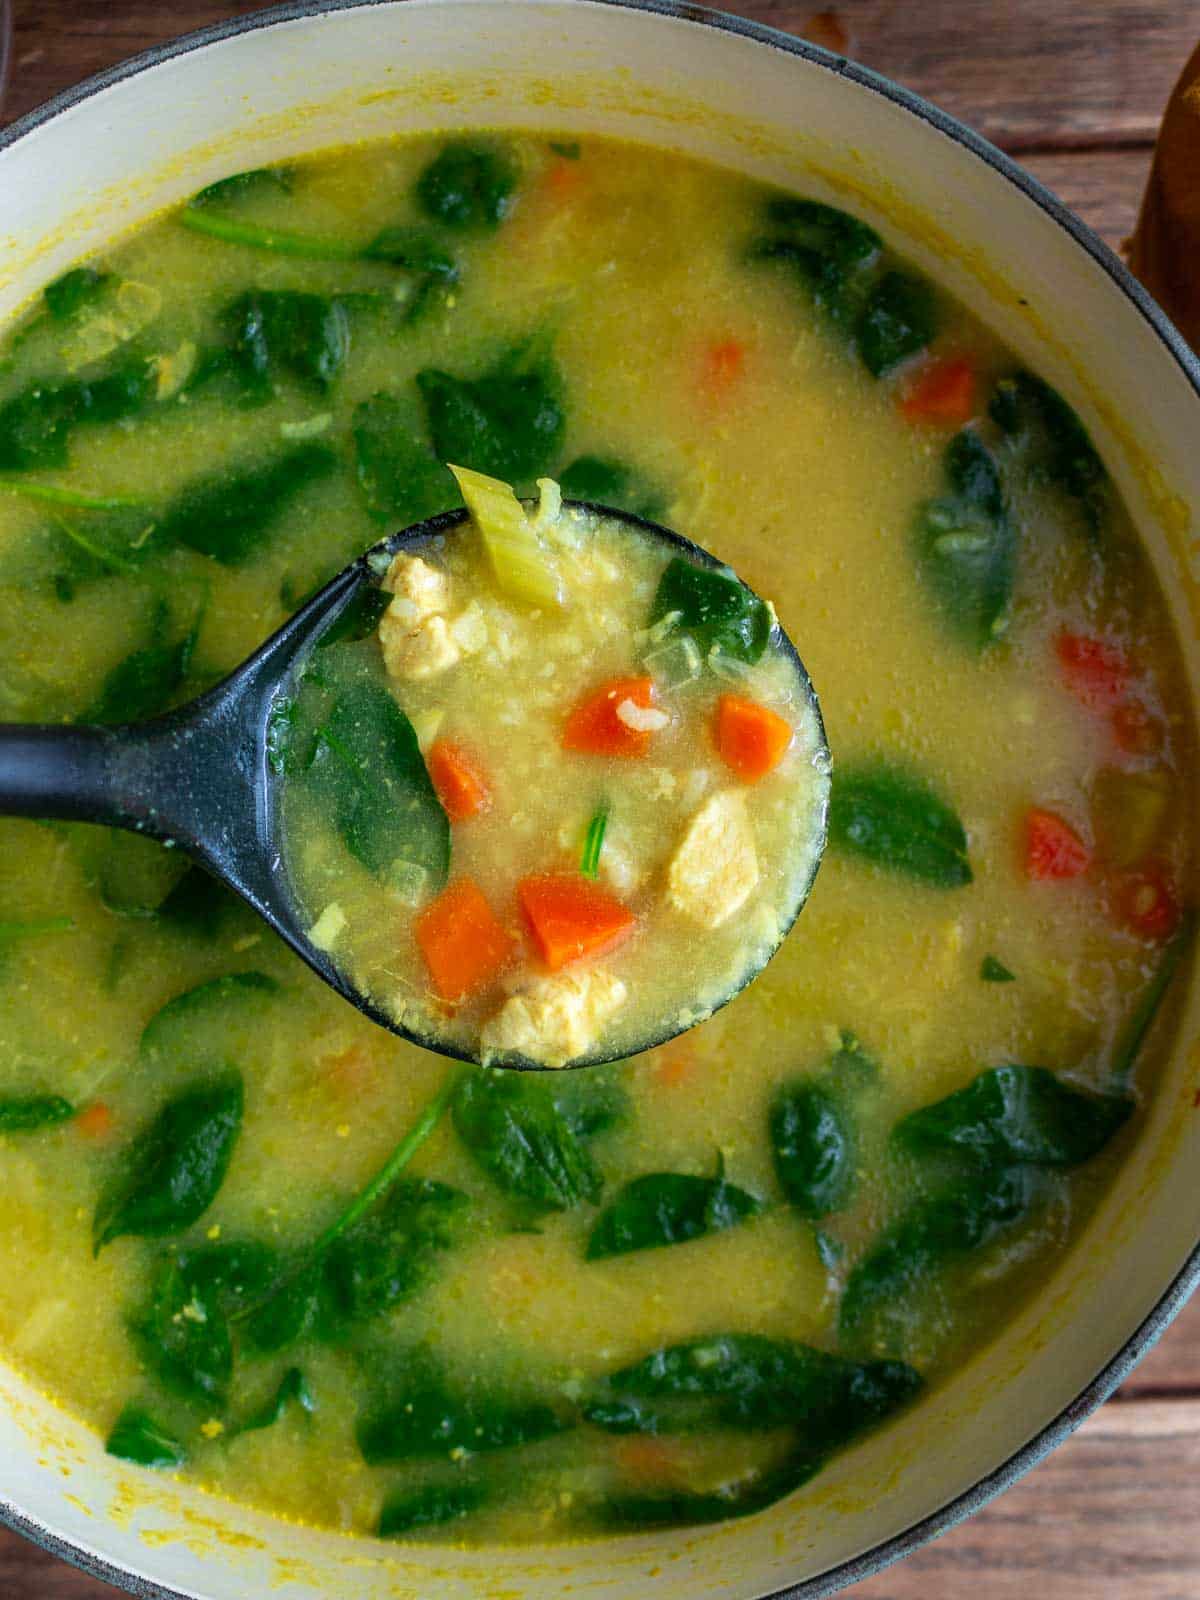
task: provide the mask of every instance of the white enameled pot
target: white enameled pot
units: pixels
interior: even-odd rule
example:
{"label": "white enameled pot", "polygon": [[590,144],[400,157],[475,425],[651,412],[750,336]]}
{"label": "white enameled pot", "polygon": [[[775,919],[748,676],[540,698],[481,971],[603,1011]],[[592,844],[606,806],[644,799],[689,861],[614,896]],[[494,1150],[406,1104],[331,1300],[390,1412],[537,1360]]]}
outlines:
{"label": "white enameled pot", "polygon": [[[157,50],[82,86],[0,135],[0,319],[83,253],[228,171],[397,131],[485,125],[601,132],[686,151],[857,210],[972,307],[1078,406],[1125,493],[1171,602],[1194,681],[1200,668],[1200,569],[1189,509],[1200,502],[1200,370],[1175,334],[1102,245],[1034,183],[965,129],[884,80],[785,36],[693,7],[598,0],[316,0],[254,15]],[[1200,1271],[1200,1114],[1192,1116],[1198,1018],[1193,984],[1178,1046],[1134,1152],[1085,1236],[1036,1303],[927,1402],[835,1461],[805,1492],[747,1522],[566,1548],[422,1552],[290,1526],[106,1458],[99,1440],[0,1367],[0,1512],[51,1549],[140,1595],[239,1600],[281,1592],[289,1600],[646,1600],[821,1596],[873,1570],[984,1502],[1058,1440],[1116,1385],[1178,1309]]]}

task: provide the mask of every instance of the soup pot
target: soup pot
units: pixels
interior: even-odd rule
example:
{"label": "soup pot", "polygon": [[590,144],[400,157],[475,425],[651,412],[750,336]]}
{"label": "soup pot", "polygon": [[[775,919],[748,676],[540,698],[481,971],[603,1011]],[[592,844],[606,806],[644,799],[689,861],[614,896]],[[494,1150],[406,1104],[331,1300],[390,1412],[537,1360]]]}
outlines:
{"label": "soup pot", "polygon": [[[308,0],[192,35],[91,80],[0,134],[0,316],[8,315],[81,254],[231,171],[398,131],[480,126],[581,130],[673,148],[842,205],[862,215],[998,331],[1078,408],[1124,493],[1170,602],[1193,683],[1200,672],[1200,548],[1189,515],[1200,499],[1200,368],[1177,334],[1101,242],[1016,166],[948,116],[864,69],[766,28],[687,5],[637,0]],[[565,1547],[507,1550],[400,1547],[291,1525],[107,1458],[99,1441],[15,1372],[0,1367],[0,1510],[11,1525],[88,1570],[140,1595],[236,1600],[285,1588],[290,1600],[463,1600],[468,1597],[643,1599],[651,1585],[661,1600],[828,1595],[944,1530],[1026,1470],[1111,1392],[1169,1322],[1200,1275],[1200,1116],[1191,1113],[1200,1044],[1196,985],[1180,981],[1178,1042],[1131,1155],[1080,1242],[1018,1319],[911,1412],[839,1457],[800,1494],[745,1522]]]}

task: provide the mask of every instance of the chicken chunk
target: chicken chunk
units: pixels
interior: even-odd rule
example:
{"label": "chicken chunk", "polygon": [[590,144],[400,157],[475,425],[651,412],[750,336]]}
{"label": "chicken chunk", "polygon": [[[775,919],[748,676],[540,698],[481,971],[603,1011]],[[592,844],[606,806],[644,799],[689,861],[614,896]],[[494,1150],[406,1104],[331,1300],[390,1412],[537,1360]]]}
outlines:
{"label": "chicken chunk", "polygon": [[713,794],[695,813],[668,868],[667,901],[694,922],[710,930],[720,927],[744,905],[760,879],[752,826],[741,791],[726,789]]}
{"label": "chicken chunk", "polygon": [[593,1046],[604,1023],[623,1005],[628,995],[625,983],[604,970],[595,969],[536,979],[508,998],[497,1013],[485,1023],[480,1033],[483,1056],[517,1053],[548,1067],[559,1067],[584,1054]]}
{"label": "chicken chunk", "polygon": [[402,553],[395,555],[381,586],[395,596],[379,623],[379,636],[386,669],[391,677],[409,680],[432,678],[457,664],[462,653],[444,613],[450,601],[448,576],[419,558]]}
{"label": "chicken chunk", "polygon": [[379,636],[386,669],[390,677],[408,680],[421,680],[436,676],[457,664],[463,654],[452,636],[446,617],[439,615],[429,616],[414,627],[393,614],[394,603],[379,621]]}
{"label": "chicken chunk", "polygon": [[450,604],[449,582],[448,575],[419,558],[402,552],[395,555],[381,583],[382,588],[415,608],[416,615],[414,620],[445,612]]}

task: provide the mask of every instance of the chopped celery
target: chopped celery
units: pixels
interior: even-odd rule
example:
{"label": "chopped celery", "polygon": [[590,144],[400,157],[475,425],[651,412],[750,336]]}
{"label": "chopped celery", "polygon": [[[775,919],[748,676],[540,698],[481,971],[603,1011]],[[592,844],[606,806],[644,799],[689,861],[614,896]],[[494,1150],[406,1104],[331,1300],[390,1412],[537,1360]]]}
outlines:
{"label": "chopped celery", "polygon": [[690,636],[684,635],[643,656],[643,667],[654,679],[657,686],[666,691],[681,688],[699,677],[703,663],[699,648]]}
{"label": "chopped celery", "polygon": [[511,487],[501,481],[449,463],[466,504],[480,532],[501,591],[511,597],[536,606],[562,606],[566,595],[556,566]]}

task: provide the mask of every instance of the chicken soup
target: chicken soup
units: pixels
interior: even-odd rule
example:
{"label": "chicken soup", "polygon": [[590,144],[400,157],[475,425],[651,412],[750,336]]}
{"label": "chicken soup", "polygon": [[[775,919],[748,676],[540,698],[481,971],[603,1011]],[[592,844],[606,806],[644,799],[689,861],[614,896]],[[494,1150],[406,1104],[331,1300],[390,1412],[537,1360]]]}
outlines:
{"label": "chicken soup", "polygon": [[[566,1540],[751,1514],[806,1485],[835,1453],[914,1406],[1052,1282],[1144,1124],[1169,1042],[1191,927],[1194,730],[1169,613],[1110,477],[1076,411],[906,257],[900,232],[673,154],[566,133],[408,138],[231,176],[45,287],[0,346],[0,714],[11,721],[122,723],[156,715],[221,679],[338,569],[387,535],[464,501],[449,464],[514,488],[532,519],[539,485],[680,529],[772,604],[818,685],[832,765],[825,858],[804,912],[756,981],[684,1035],[626,1061],[540,1074],[452,1063],[374,1026],[316,979],[243,907],[173,849],[88,826],[0,822],[0,1352],[98,1429],[118,1458],[299,1519],[384,1538],[494,1542]],[[633,588],[544,618],[547,675],[498,649],[508,607],[470,541],[417,552],[390,575],[389,613],[325,648],[271,734],[281,764],[351,691],[403,718],[410,773],[437,798],[454,850],[444,886],[408,842],[364,866],[338,821],[342,787],[294,772],[296,878],[336,951],[364,918],[400,991],[524,1054],[539,985],[607,974],[615,1048],[640,1045],[638,943],[652,966],[645,993],[704,1012],[733,978],[758,886],[716,928],[670,904],[672,863],[709,805],[752,820],[757,857],[803,873],[808,836],[786,794],[821,777],[812,722],[766,652],[747,677],[675,678],[689,635],[654,614],[667,571],[633,550]],[[456,1002],[474,883],[505,939],[536,937],[538,896],[520,910],[520,885],[551,878],[638,919],[623,944],[546,969],[498,966],[494,986]],[[440,676],[388,674],[419,657],[423,593],[459,656]],[[601,570],[606,530],[570,520],[560,560]],[[642,754],[587,749],[599,729]],[[471,650],[473,600],[493,649]],[[568,1030],[546,1058],[591,1047]]]}

